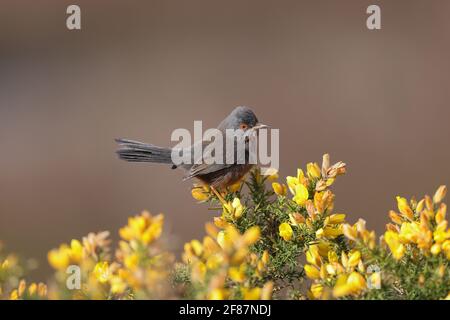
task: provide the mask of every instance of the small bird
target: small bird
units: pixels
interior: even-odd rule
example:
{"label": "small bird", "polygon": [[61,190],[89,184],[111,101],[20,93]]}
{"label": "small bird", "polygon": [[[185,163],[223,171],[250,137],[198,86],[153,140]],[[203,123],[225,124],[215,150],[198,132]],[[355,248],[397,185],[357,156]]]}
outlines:
{"label": "small bird", "polygon": [[[205,155],[202,154],[202,161],[192,161],[188,164],[175,165],[172,160],[172,148],[168,148],[126,139],[115,139],[119,146],[117,152],[119,158],[131,162],[140,162],[159,163],[172,165],[172,169],[180,167],[186,171],[187,173],[183,180],[196,178],[213,189],[223,189],[237,182],[244,177],[249,170],[255,165],[249,162],[249,137],[260,129],[269,127],[266,125],[259,123],[255,114],[250,108],[241,106],[236,108],[218,125],[217,129],[225,135],[227,129],[233,129],[241,132],[245,140],[245,161],[237,161],[237,152],[236,148],[231,148],[234,150],[225,150],[224,157],[226,156],[226,152],[234,152],[234,157],[232,163],[227,163],[223,160],[222,164],[205,161]],[[200,142],[204,147],[213,142],[207,141]],[[185,149],[191,152],[196,143]]]}

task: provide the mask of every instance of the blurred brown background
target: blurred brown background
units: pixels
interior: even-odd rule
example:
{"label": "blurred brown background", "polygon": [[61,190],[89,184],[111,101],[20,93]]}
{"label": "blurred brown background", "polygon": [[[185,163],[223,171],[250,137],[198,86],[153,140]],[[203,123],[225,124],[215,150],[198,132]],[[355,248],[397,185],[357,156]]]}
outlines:
{"label": "blurred brown background", "polygon": [[[128,137],[168,146],[172,130],[179,127],[192,128],[194,120],[204,119],[206,127],[215,126],[234,106],[247,105],[255,110],[260,120],[280,129],[281,147],[281,176],[295,174],[296,168],[310,161],[320,161],[322,153],[329,152],[333,161],[342,160],[348,163],[348,174],[336,183],[337,210],[348,213],[351,223],[364,216],[369,226],[380,232],[387,220],[387,211],[395,205],[395,194],[410,196],[433,192],[439,184],[449,183],[450,172],[449,159],[450,41],[449,1],[364,1],[241,0],[237,1],[193,0],[123,1],[31,1],[3,0],[0,5],[0,237],[10,249],[38,259],[42,263],[37,275],[49,274],[45,256],[49,249],[91,231],[110,230],[116,239],[119,226],[125,225],[127,217],[146,209],[154,213],[165,212],[167,219],[166,232],[174,237],[173,250],[180,250],[184,241],[203,235],[203,224],[215,214],[190,198],[190,182],[181,182],[182,173],[165,167],[129,164],[116,159],[114,137]],[[82,8],[82,31],[68,31],[65,25],[66,7],[74,2]],[[369,4],[380,4],[382,11],[382,31],[368,31],[365,25],[366,9]]]}

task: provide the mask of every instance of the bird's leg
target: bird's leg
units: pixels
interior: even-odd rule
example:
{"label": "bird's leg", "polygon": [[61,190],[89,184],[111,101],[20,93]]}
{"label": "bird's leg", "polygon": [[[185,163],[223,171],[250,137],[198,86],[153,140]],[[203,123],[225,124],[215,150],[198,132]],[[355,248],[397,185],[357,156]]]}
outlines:
{"label": "bird's leg", "polygon": [[216,189],[212,186],[210,186],[210,187],[213,192],[217,197],[222,204],[226,204],[226,201],[225,200]]}

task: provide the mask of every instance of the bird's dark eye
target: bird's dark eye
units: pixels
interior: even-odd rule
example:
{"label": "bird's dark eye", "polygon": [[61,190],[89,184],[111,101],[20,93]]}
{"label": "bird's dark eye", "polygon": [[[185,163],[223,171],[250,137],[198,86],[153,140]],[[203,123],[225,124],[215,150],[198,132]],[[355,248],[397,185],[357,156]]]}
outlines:
{"label": "bird's dark eye", "polygon": [[245,130],[248,128],[248,125],[244,123],[241,123],[240,125],[240,129]]}

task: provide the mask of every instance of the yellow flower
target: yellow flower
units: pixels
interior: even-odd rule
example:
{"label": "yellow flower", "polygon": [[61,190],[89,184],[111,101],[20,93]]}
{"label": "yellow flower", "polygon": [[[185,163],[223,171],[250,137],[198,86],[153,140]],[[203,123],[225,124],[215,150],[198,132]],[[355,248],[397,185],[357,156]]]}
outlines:
{"label": "yellow flower", "polygon": [[363,290],[361,289],[365,289],[366,285],[366,282],[363,276],[359,273],[355,271],[348,276],[347,283],[350,287],[353,292]]}
{"label": "yellow flower", "polygon": [[208,293],[208,297],[206,297],[210,300],[224,300],[226,296],[226,290],[217,288],[212,290]]}
{"label": "yellow flower", "polygon": [[423,224],[420,224],[416,222],[404,222],[401,226],[399,234],[399,238],[402,243],[415,243],[419,248],[428,250],[432,244],[433,235],[432,231],[428,229],[427,223]]}
{"label": "yellow flower", "polygon": [[19,299],[19,295],[17,289],[14,289],[10,294],[10,295],[9,299],[12,300],[17,300]]}
{"label": "yellow flower", "polygon": [[315,280],[320,278],[320,273],[318,269],[315,266],[307,264],[307,265],[304,266],[304,269],[307,277],[311,279]]}
{"label": "yellow flower", "polygon": [[447,190],[446,186],[444,185],[443,185],[439,187],[433,197],[433,201],[434,203],[438,203],[442,201],[446,194]]}
{"label": "yellow flower", "polygon": [[161,214],[154,216],[147,212],[143,212],[141,215],[129,218],[128,225],[120,229],[119,233],[122,239],[129,241],[134,240],[141,242],[145,245],[147,245],[159,238],[162,232],[163,224],[164,220],[164,216]]}
{"label": "yellow flower", "polygon": [[391,210],[389,213],[389,216],[393,222],[399,225],[401,225],[403,221],[400,215],[398,215],[395,211]]}
{"label": "yellow flower", "polygon": [[358,233],[357,232],[356,226],[352,226],[348,224],[344,224],[342,227],[343,234],[349,239],[355,241],[357,240]]}
{"label": "yellow flower", "polygon": [[337,268],[335,264],[334,264],[328,263],[330,264],[326,264],[325,268],[327,273],[331,275],[336,275],[337,273]]}
{"label": "yellow flower", "polygon": [[36,283],[32,283],[28,288],[28,294],[32,296],[36,294],[37,292],[37,285]]}
{"label": "yellow flower", "polygon": [[328,224],[340,224],[344,222],[345,220],[346,215],[344,214],[333,214],[328,217],[327,216],[328,222],[327,220]]}
{"label": "yellow flower", "polygon": [[351,292],[350,288],[347,284],[347,282],[348,276],[345,274],[341,274],[337,279],[337,280],[333,289],[333,296],[337,298],[345,296],[350,294]]}
{"label": "yellow flower", "polygon": [[223,262],[224,259],[222,254],[214,254],[210,256],[209,256],[206,262],[207,269],[213,270],[218,268]]}
{"label": "yellow flower", "polygon": [[310,178],[312,178],[316,179],[320,178],[321,174],[321,170],[317,163],[308,163],[307,166],[307,173]]}
{"label": "yellow flower", "polygon": [[317,244],[318,252],[320,256],[325,258],[328,257],[328,252],[330,251],[331,245],[330,247],[330,242],[325,240],[320,240]]}
{"label": "yellow flower", "polygon": [[72,263],[78,263],[82,260],[83,248],[82,244],[78,240],[74,239],[71,241],[70,252],[70,256]]}
{"label": "yellow flower", "polygon": [[305,204],[309,197],[309,193],[307,188],[302,184],[299,184],[295,186],[295,195],[293,198],[293,199],[297,204],[301,206]]}
{"label": "yellow flower", "polygon": [[256,287],[254,288],[242,288],[243,299],[246,300],[257,300],[260,298],[261,294],[261,288]]}
{"label": "yellow flower", "polygon": [[396,260],[400,260],[403,256],[405,252],[405,248],[403,244],[400,242],[399,235],[396,233],[392,231],[386,231],[384,237],[385,241],[388,245],[393,255]]}
{"label": "yellow flower", "polygon": [[450,251],[450,240],[447,240],[442,243],[442,247],[444,251]]}
{"label": "yellow flower", "polygon": [[6,270],[8,269],[10,264],[9,265],[9,261],[10,260],[6,259],[0,264],[0,269]]}
{"label": "yellow flower", "polygon": [[287,191],[287,186],[283,184],[281,184],[277,182],[273,182],[272,185],[272,187],[274,191],[277,195],[284,196],[286,195]]}
{"label": "yellow flower", "polygon": [[133,254],[127,255],[124,260],[124,264],[128,269],[133,270],[138,266],[139,258],[137,254],[135,253]]}
{"label": "yellow flower", "polygon": [[333,193],[329,190],[324,190],[326,191],[319,192],[315,192],[313,201],[314,205],[314,206],[319,213],[323,213],[327,210],[331,211],[333,209],[334,203],[334,197]]}
{"label": "yellow flower", "polygon": [[47,258],[48,256],[48,261],[50,265],[54,268],[58,270],[65,270],[68,266],[70,263],[70,255],[71,251],[69,247],[65,244],[62,244],[58,249],[54,249],[49,252]]}
{"label": "yellow flower", "polygon": [[447,206],[443,203],[442,203],[436,213],[435,218],[436,223],[439,224],[444,221],[445,221],[446,216]]}
{"label": "yellow flower", "polygon": [[226,242],[225,235],[225,231],[221,230],[223,231],[220,231],[217,235],[217,239],[216,239],[218,244],[219,244],[222,249],[225,248],[225,240]]}
{"label": "yellow flower", "polygon": [[26,282],[25,280],[21,280],[19,283],[18,290],[17,288],[18,292],[18,295],[21,296],[23,295],[26,289]]}
{"label": "yellow flower", "polygon": [[120,294],[122,293],[126,290],[127,286],[127,285],[120,276],[114,276],[110,278],[111,292],[114,294]]}
{"label": "yellow flower", "polygon": [[416,206],[415,211],[417,213],[419,213],[423,211],[425,204],[425,199],[423,199],[419,201]]}
{"label": "yellow flower", "polygon": [[101,283],[106,283],[108,280],[110,276],[110,273],[109,266],[108,262],[104,261],[105,262],[98,262],[95,266],[93,272],[94,277]]}
{"label": "yellow flower", "polygon": [[322,296],[324,289],[323,285],[318,283],[317,284],[313,284],[310,289],[311,297],[314,299],[320,299]]}
{"label": "yellow flower", "polygon": [[203,188],[199,187],[194,187],[191,191],[192,197],[196,200],[201,202],[209,199],[209,192],[205,192],[205,191]]}
{"label": "yellow flower", "polygon": [[242,237],[243,238],[243,242],[248,246],[249,246],[253,244],[259,240],[260,236],[260,228],[257,226],[253,226],[251,227],[245,231]]}
{"label": "yellow flower", "polygon": [[431,247],[430,251],[433,255],[437,255],[441,252],[441,248],[440,244],[436,243]]}
{"label": "yellow flower", "polygon": [[334,263],[334,262],[338,262],[338,257],[336,252],[330,250],[330,252],[329,250],[327,254],[328,260],[328,261]]}
{"label": "yellow flower", "polygon": [[361,257],[361,255],[360,251],[355,251],[351,253],[350,252],[348,262],[348,266],[353,267],[357,266],[360,261]]}
{"label": "yellow flower", "polygon": [[298,169],[297,172],[297,177],[288,176],[286,179],[290,192],[294,195],[295,195],[295,187],[299,184],[303,184],[305,183],[305,179],[303,171],[300,169]]}
{"label": "yellow flower", "polygon": [[230,216],[234,219],[239,219],[242,215],[244,211],[244,207],[241,203],[239,198],[235,197],[232,202],[225,202],[222,204],[223,208],[223,216],[226,217]]}
{"label": "yellow flower", "polygon": [[40,282],[38,285],[37,290],[37,294],[41,297],[45,297],[47,296],[48,288],[47,290],[47,285],[43,283]]}
{"label": "yellow flower", "polygon": [[399,211],[407,218],[410,220],[413,220],[414,218],[414,214],[407,201],[405,198],[398,196],[396,198]]}
{"label": "yellow flower", "polygon": [[281,223],[279,226],[279,235],[286,241],[292,240],[291,239],[293,235],[293,231],[291,227],[288,223]]}
{"label": "yellow flower", "polygon": [[443,221],[439,223],[436,227],[434,232],[433,233],[433,238],[435,242],[441,243],[447,240],[448,239],[450,239],[450,230],[447,230],[448,221],[444,220]]}
{"label": "yellow flower", "polygon": [[246,267],[245,263],[243,264],[242,264],[238,267],[230,267],[228,270],[228,274],[231,279],[232,280],[240,283],[245,281],[246,279],[245,270],[246,272]]}
{"label": "yellow flower", "polygon": [[321,266],[321,258],[319,252],[319,246],[317,245],[311,245],[306,253],[306,258],[308,263],[309,263],[316,266]]}
{"label": "yellow flower", "polygon": [[335,286],[333,290],[333,295],[337,298],[352,294],[357,294],[366,288],[366,282],[363,276],[359,272],[354,271],[348,275],[343,274],[339,276],[336,282]]}
{"label": "yellow flower", "polygon": [[224,217],[214,217],[214,225],[219,228],[222,229],[223,229],[227,228],[230,224],[229,221],[228,223]]}
{"label": "yellow flower", "polygon": [[319,229],[316,233],[316,235],[318,238],[323,237],[333,239],[342,234],[343,232],[341,227],[334,228],[332,227],[326,227],[322,229]]}
{"label": "yellow flower", "polygon": [[329,187],[335,182],[335,178],[328,178],[326,181],[326,186]]}
{"label": "yellow flower", "polygon": [[190,243],[191,247],[193,250],[195,254],[195,255],[199,256],[201,255],[203,251],[203,247],[199,240],[192,240]]}
{"label": "yellow flower", "polygon": [[234,216],[235,218],[239,218],[241,217],[244,210],[244,208],[241,203],[239,198],[234,198],[233,202],[232,203],[232,207],[234,210]]}

